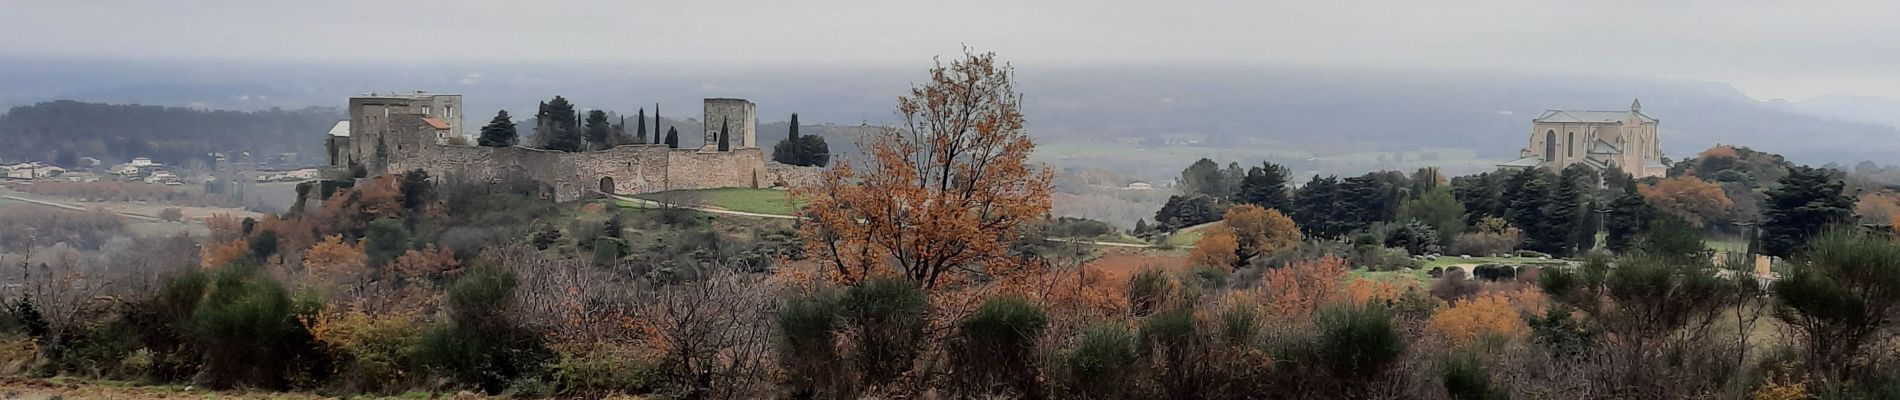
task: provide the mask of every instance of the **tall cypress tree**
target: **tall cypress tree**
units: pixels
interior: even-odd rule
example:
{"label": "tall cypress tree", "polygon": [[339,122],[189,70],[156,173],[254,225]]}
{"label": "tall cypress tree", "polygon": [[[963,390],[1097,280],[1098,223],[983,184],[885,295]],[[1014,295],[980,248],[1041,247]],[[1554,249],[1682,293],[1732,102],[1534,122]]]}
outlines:
{"label": "tall cypress tree", "polygon": [[1763,220],[1760,225],[1760,237],[1763,254],[1786,258],[1793,255],[1806,246],[1809,239],[1818,234],[1828,225],[1847,222],[1852,218],[1853,200],[1841,193],[1845,183],[1833,177],[1829,170],[1802,166],[1789,168],[1788,175],[1778,180],[1779,186],[1767,192],[1767,200],[1764,205]]}
{"label": "tall cypress tree", "polygon": [[788,140],[795,141],[799,140],[799,122],[797,113],[793,113],[791,116],[788,136]]}
{"label": "tall cypress tree", "polygon": [[644,108],[641,108],[638,113],[637,118],[636,144],[644,144],[648,143],[646,124],[646,116],[644,112]]}
{"label": "tall cypress tree", "polygon": [[676,127],[669,127],[666,133],[664,143],[670,148],[679,148],[679,141]]}
{"label": "tall cypress tree", "polygon": [[478,145],[489,147],[505,147],[514,145],[517,141],[517,130],[506,110],[500,110],[490,123],[482,128],[478,141]]}
{"label": "tall cypress tree", "polygon": [[654,122],[654,139],[652,143],[659,144],[668,143],[661,135],[667,129],[662,129],[662,119],[660,113],[659,103],[656,103],[655,107]]}
{"label": "tall cypress tree", "polygon": [[722,121],[718,138],[718,151],[730,151],[730,146],[728,130],[729,125],[726,119],[722,118]]}

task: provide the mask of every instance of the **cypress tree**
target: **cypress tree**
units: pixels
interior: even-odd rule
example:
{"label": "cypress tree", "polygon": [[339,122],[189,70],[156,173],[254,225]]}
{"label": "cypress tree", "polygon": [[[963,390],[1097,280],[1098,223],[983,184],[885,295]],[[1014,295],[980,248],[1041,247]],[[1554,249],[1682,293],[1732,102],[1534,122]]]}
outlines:
{"label": "cypress tree", "polygon": [[718,138],[718,151],[730,151],[730,146],[728,130],[729,127],[727,119],[722,118],[722,121]]}
{"label": "cypress tree", "polygon": [[517,132],[516,127],[505,110],[500,110],[490,123],[482,128],[478,141],[478,145],[489,147],[505,147],[514,145],[517,141]]}
{"label": "cypress tree", "polygon": [[793,113],[791,116],[788,136],[788,140],[796,142],[799,138],[799,122],[797,113]]}
{"label": "cypress tree", "polygon": [[654,139],[652,143],[657,144],[667,143],[661,135],[664,130],[662,128],[662,120],[660,114],[660,110],[659,103],[656,103],[655,107],[654,122]]}
{"label": "cypress tree", "polygon": [[664,143],[670,148],[679,148],[679,141],[676,127],[669,127],[667,130]]}
{"label": "cypress tree", "polygon": [[648,143],[646,124],[646,116],[644,112],[644,108],[641,108],[638,113],[637,117],[636,144],[644,144]]}

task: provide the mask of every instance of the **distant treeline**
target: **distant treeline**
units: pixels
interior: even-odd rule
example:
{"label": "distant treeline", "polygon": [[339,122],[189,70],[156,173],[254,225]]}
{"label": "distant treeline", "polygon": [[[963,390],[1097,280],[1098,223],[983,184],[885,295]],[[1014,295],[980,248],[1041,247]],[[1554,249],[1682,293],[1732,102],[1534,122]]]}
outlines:
{"label": "distant treeline", "polygon": [[9,145],[0,146],[0,160],[43,160],[62,165],[74,165],[80,157],[96,157],[107,163],[122,162],[133,157],[149,157],[159,163],[182,164],[191,159],[208,160],[208,153],[249,152],[260,157],[294,151],[307,160],[314,160],[323,151],[321,135],[344,116],[335,110],[314,108],[288,111],[278,109],[252,112],[205,110],[178,107],[102,104],[62,100],[12,108],[0,118],[0,135]]}

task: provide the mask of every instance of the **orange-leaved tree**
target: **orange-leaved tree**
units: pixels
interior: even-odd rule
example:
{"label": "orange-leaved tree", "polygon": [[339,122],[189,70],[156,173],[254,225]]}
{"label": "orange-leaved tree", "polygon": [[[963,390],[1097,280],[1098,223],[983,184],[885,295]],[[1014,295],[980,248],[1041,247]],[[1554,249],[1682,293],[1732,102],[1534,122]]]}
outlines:
{"label": "orange-leaved tree", "polygon": [[1242,260],[1238,257],[1239,249],[1238,239],[1230,230],[1219,227],[1208,227],[1200,239],[1196,241],[1195,246],[1188,256],[1188,262],[1192,265],[1197,265],[1226,268],[1231,268],[1239,264]]}
{"label": "orange-leaved tree", "polygon": [[1299,242],[1302,234],[1295,222],[1279,211],[1248,204],[1230,208],[1224,216],[1224,224],[1237,239],[1237,254],[1236,267],[1251,261],[1255,258],[1289,247]]}
{"label": "orange-leaved tree", "polygon": [[965,272],[996,274],[1025,265],[1007,254],[1006,244],[1018,237],[1017,226],[1048,212],[1051,172],[1028,164],[1033,145],[1024,128],[1019,97],[1014,88],[1012,67],[995,62],[994,53],[967,53],[960,59],[931,68],[931,80],[898,100],[897,112],[902,125],[884,127],[864,140],[869,159],[836,161],[816,182],[798,188],[793,195],[810,201],[802,213],[810,220],[800,227],[807,250],[830,270],[832,278],[850,285],[872,275],[892,273],[906,277],[926,288],[934,288],[946,273]]}
{"label": "orange-leaved tree", "polygon": [[1346,260],[1332,256],[1325,256],[1317,259],[1297,261],[1285,267],[1269,269],[1264,277],[1261,289],[1269,315],[1278,318],[1297,318],[1309,315],[1316,311],[1320,306],[1336,299],[1339,282],[1346,276]]}
{"label": "orange-leaved tree", "polygon": [[1643,184],[1638,186],[1638,190],[1647,202],[1658,210],[1683,219],[1694,227],[1700,228],[1705,223],[1719,219],[1727,214],[1732,202],[1720,186],[1703,181],[1692,176],[1678,176],[1660,180],[1655,185]]}

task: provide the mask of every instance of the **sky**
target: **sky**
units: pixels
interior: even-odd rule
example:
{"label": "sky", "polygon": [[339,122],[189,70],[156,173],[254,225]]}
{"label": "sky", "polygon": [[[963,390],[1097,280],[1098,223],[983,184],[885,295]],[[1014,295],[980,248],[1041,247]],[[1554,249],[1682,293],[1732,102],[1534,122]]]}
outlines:
{"label": "sky", "polygon": [[1021,67],[1085,65],[1296,66],[1571,73],[1706,80],[1731,83],[1753,97],[1799,99],[1828,94],[1900,97],[1900,1],[1541,1],[1519,0],[1431,1],[823,1],[362,1],[356,0],[290,1],[3,0],[0,9],[0,56],[360,63],[442,62],[633,63],[689,68],[785,66],[804,68],[913,66],[934,56],[957,54],[963,46],[993,52]]}

